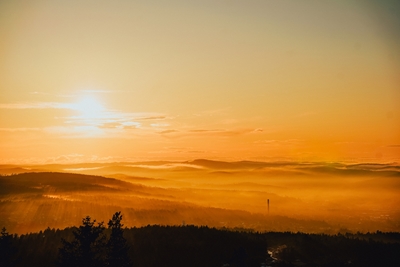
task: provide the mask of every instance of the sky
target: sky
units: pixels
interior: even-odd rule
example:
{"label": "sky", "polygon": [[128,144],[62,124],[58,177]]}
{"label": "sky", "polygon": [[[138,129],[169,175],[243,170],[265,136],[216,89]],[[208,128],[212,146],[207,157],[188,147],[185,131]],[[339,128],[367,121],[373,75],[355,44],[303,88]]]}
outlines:
{"label": "sky", "polygon": [[148,1],[40,0],[36,1],[0,0],[0,163],[20,164],[162,160],[189,160],[200,158],[231,161],[242,160],[273,161],[277,160],[365,162],[400,162],[400,48],[400,1],[380,1],[260,0]]}

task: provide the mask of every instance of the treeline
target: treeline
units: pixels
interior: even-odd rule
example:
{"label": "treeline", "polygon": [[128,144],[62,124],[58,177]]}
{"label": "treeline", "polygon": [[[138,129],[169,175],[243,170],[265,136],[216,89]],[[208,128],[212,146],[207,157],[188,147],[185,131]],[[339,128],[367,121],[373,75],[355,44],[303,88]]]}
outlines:
{"label": "treeline", "polygon": [[277,252],[274,256],[280,260],[276,266],[307,266],[355,266],[359,267],[368,266],[400,266],[400,233],[383,233],[378,231],[377,233],[357,234],[339,234],[335,235],[317,234],[293,233],[270,233],[266,234],[268,240],[270,244],[274,244]]}
{"label": "treeline", "polygon": [[[0,266],[40,266],[44,267],[67,266],[133,266],[137,267],[200,266],[218,267],[225,266],[260,266],[264,263],[273,266],[400,266],[400,233],[366,233],[329,235],[321,234],[311,234],[284,232],[270,232],[264,233],[193,226],[162,226],[156,225],[139,228],[123,228],[121,223],[122,215],[116,212],[106,226],[93,220],[89,217],[83,218],[81,226],[63,229],[47,229],[38,233],[32,233],[20,236],[8,234],[5,228],[1,233],[0,242]],[[268,250],[273,252],[272,258],[269,257]]]}
{"label": "treeline", "polygon": [[43,267],[64,266],[84,267],[94,266],[98,267],[105,266],[165,266],[211,266],[259,266],[267,256],[267,247],[265,236],[256,233],[221,230],[207,227],[187,226],[160,226],[156,225],[139,228],[122,228],[122,215],[117,212],[108,223],[108,228],[104,227],[102,222],[98,223],[89,217],[83,218],[81,226],[68,228],[63,230],[55,229],[47,229],[38,233],[32,233],[20,236],[10,235],[3,230],[4,236],[1,240],[0,251],[6,251],[10,253],[0,255],[0,266],[39,266]]}

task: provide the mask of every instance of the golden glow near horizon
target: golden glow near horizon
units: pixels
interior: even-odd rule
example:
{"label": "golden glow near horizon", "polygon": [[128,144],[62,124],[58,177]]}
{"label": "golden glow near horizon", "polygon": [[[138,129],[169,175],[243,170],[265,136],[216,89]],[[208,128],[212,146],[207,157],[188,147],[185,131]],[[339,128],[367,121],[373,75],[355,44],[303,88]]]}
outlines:
{"label": "golden glow near horizon", "polygon": [[21,163],[145,160],[188,160],[198,158],[229,160],[266,160],[388,162],[400,161],[400,25],[398,1],[243,1],[148,1],[144,2],[122,1],[0,1],[0,163]]}

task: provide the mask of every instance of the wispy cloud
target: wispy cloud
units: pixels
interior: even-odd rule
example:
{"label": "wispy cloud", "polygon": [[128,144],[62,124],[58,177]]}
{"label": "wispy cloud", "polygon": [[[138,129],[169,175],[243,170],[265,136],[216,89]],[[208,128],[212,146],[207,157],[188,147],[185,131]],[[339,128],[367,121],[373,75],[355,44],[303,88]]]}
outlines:
{"label": "wispy cloud", "polygon": [[160,134],[165,134],[176,133],[179,131],[175,130],[166,130],[158,132]]}
{"label": "wispy cloud", "polygon": [[107,94],[119,92],[126,92],[122,90],[107,90],[91,89],[86,89],[84,90],[79,90],[79,92],[86,93],[91,93],[89,94],[96,93],[102,93]]}
{"label": "wispy cloud", "polygon": [[127,91],[123,90],[110,90],[90,89],[84,89],[82,90],[78,90],[74,92],[64,93],[51,93],[36,91],[31,92],[28,94],[35,95],[52,96],[56,97],[67,98],[78,97],[82,95],[82,93],[85,94],[91,94],[89,95],[96,94],[108,94],[125,92]]}
{"label": "wispy cloud", "polygon": [[[0,103],[0,109],[18,110],[41,109],[60,109],[69,110],[71,115],[56,118],[63,121],[66,126],[58,127],[49,126],[44,128],[45,132],[52,133],[63,134],[63,136],[73,137],[81,133],[81,137],[94,136],[99,136],[106,133],[104,129],[126,130],[137,129],[145,127],[152,128],[162,128],[169,125],[161,122],[172,118],[163,114],[151,112],[127,112],[116,110],[106,109],[97,102],[76,102],[72,103],[54,102],[32,102],[10,103]],[[2,128],[0,131],[26,131],[33,129],[21,128]]]}
{"label": "wispy cloud", "polygon": [[260,132],[263,131],[259,128],[255,129],[200,129],[190,130],[189,133],[202,134],[207,134],[217,136],[233,136],[247,134]]}
{"label": "wispy cloud", "polygon": [[65,138],[84,138],[103,137],[105,133],[106,132],[102,129],[98,127],[92,126],[88,125],[90,126],[60,126],[46,127],[43,129],[45,133],[54,134],[58,136],[58,137]]}
{"label": "wispy cloud", "polygon": [[[88,98],[80,102],[67,103],[59,102],[40,102],[18,103],[6,103],[0,104],[0,109],[64,109],[68,111],[67,115],[57,117],[58,121],[62,121],[65,124],[60,126],[50,125],[42,129],[46,132],[57,135],[64,138],[76,138],[103,137],[107,136],[112,137],[120,136],[121,137],[129,131],[136,131],[135,134],[143,134],[156,133],[168,138],[197,137],[230,137],[248,134],[257,134],[264,131],[260,128],[206,128],[196,128],[192,126],[177,126],[170,122],[175,118],[165,114],[153,112],[128,112],[106,108],[92,99]],[[214,110],[216,111],[205,112],[206,116],[220,113],[224,110]],[[88,91],[93,92],[93,90]]]}
{"label": "wispy cloud", "polygon": [[122,129],[133,129],[142,128],[146,126],[150,127],[154,127],[153,124],[158,124],[154,122],[163,121],[169,119],[167,116],[161,114],[153,113],[137,113],[114,111],[106,111],[90,118],[83,116],[76,116],[68,117],[67,120],[70,123],[79,124],[83,124],[92,125],[100,127],[110,127]]}
{"label": "wispy cloud", "polygon": [[0,131],[5,132],[24,132],[35,131],[39,131],[42,129],[38,128],[0,128]]}
{"label": "wispy cloud", "polygon": [[105,123],[100,125],[99,128],[108,129],[136,129],[140,128],[142,124],[138,122],[130,121],[126,121],[128,122],[115,122]]}
{"label": "wispy cloud", "polygon": [[374,143],[370,142],[366,142],[352,141],[351,141],[343,141],[339,142],[334,142],[335,145],[370,145]]}
{"label": "wispy cloud", "polygon": [[48,93],[35,91],[33,92],[28,93],[31,95],[40,96],[50,96],[60,98],[69,98],[76,97],[76,95],[72,94],[68,93],[70,94],[62,94]]}
{"label": "wispy cloud", "polygon": [[35,102],[31,103],[6,103],[0,104],[0,109],[74,109],[73,104],[67,103],[47,102]]}
{"label": "wispy cloud", "polygon": [[136,120],[163,120],[167,119],[167,116],[161,115],[154,115],[148,114],[146,117],[146,114],[142,114],[142,116],[136,117]]}
{"label": "wispy cloud", "polygon": [[158,133],[164,135],[168,137],[178,137],[199,136],[212,136],[219,137],[217,136],[223,137],[236,136],[245,134],[256,133],[260,132],[260,129],[178,129],[167,129],[157,132]]}
{"label": "wispy cloud", "polygon": [[304,142],[304,140],[298,139],[291,139],[279,140],[271,139],[268,139],[264,140],[258,140],[254,142],[254,143],[262,145],[277,146],[288,146],[299,145]]}

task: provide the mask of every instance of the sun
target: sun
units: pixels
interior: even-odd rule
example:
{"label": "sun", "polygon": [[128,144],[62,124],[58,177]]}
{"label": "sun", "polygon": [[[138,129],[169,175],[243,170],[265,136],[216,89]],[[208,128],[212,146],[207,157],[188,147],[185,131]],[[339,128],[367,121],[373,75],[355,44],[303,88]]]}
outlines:
{"label": "sun", "polygon": [[105,109],[103,105],[95,98],[91,96],[84,96],[76,103],[75,108],[80,114],[80,117],[84,119],[97,119],[101,117]]}

